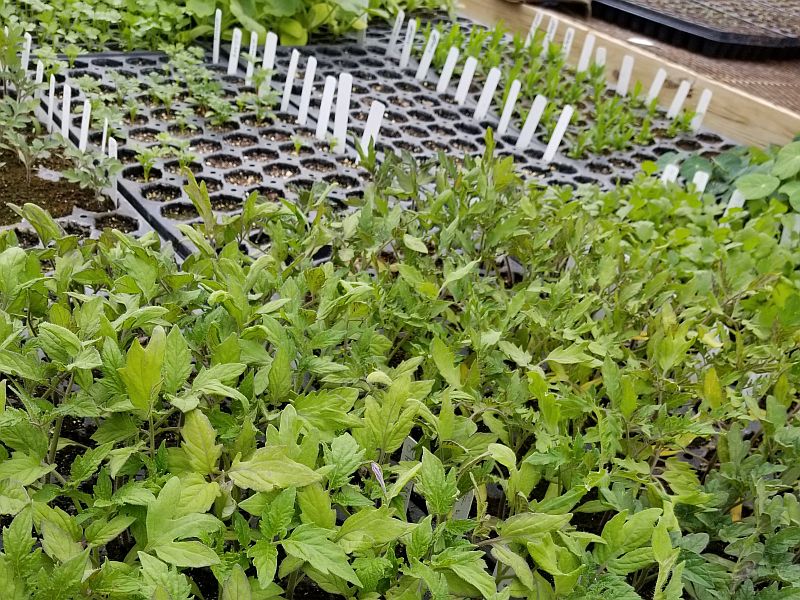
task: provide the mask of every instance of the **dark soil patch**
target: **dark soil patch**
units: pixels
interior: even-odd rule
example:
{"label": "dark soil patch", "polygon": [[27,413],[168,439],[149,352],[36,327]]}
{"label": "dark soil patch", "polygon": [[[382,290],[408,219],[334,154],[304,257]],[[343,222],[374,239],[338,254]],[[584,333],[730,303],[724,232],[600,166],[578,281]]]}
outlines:
{"label": "dark soil patch", "polygon": [[46,210],[54,217],[60,217],[71,214],[75,205],[90,212],[104,212],[114,209],[113,203],[107,198],[98,199],[92,190],[81,189],[79,185],[60,180],[45,179],[36,175],[37,171],[42,168],[55,173],[59,173],[71,167],[70,162],[60,156],[53,156],[34,167],[30,183],[28,183],[25,168],[10,151],[0,151],[0,164],[6,163],[0,171],[0,226],[19,222],[19,218],[6,203],[13,203],[21,206],[25,203],[34,203]]}

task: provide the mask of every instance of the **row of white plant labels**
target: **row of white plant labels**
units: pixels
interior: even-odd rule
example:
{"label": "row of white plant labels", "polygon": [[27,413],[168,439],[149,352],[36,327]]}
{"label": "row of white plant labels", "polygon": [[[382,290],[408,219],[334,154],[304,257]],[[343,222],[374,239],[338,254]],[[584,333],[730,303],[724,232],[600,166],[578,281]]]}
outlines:
{"label": "row of white plant labels", "polygon": [[[326,140],[331,114],[333,110],[333,152],[345,153],[353,76],[345,72],[336,77],[326,76],[320,102],[315,135],[320,140]],[[517,149],[523,151],[529,148],[548,101],[543,95],[536,95],[515,145]],[[309,55],[306,65],[296,123],[302,126],[306,124],[314,90],[317,67],[317,58]],[[501,71],[494,67],[488,74],[474,111],[474,119],[480,122],[486,118],[501,78]],[[376,145],[386,108],[382,102],[373,101],[360,142],[362,150],[366,152],[371,142]],[[541,160],[547,165],[554,159],[574,112],[574,107],[566,105],[562,110],[553,132]],[[454,100],[460,107],[465,104],[479,62],[471,55],[465,61],[460,79],[454,93]],[[521,82],[515,79],[511,84],[496,130],[499,136],[506,135],[520,94]],[[605,64],[606,52],[604,47],[594,48],[596,39],[590,32],[585,38],[576,69],[577,73],[587,70],[593,54],[596,64]],[[281,100],[281,112],[288,112],[301,55],[295,48],[291,54]],[[415,74],[417,80],[425,80],[440,39],[439,31],[433,30],[424,49]],[[460,56],[460,49],[451,46],[435,90],[442,95],[447,91]],[[416,18],[408,22],[405,38],[399,56],[400,68],[408,68],[418,27]],[[68,141],[71,122],[72,90],[66,82],[63,87],[60,134]],[[627,96],[634,64],[633,56],[627,55],[623,58],[615,90],[619,96]],[[666,113],[668,119],[677,118],[691,90],[691,82],[683,79]],[[237,75],[241,50],[242,32],[238,28],[233,30],[227,69],[229,75]],[[77,148],[86,152],[91,121],[91,101],[84,99]],[[274,32],[268,32],[263,51],[262,68],[269,73],[274,69],[278,39]],[[245,84],[251,86],[258,57],[258,35],[251,31],[245,75]],[[693,131],[698,131],[711,102],[712,92],[705,88],[699,99],[691,126]],[[54,131],[54,115],[56,103],[56,77],[52,74],[49,79],[46,125],[49,132]],[[108,119],[104,119],[100,151],[115,159],[118,155],[118,143],[109,133]],[[394,53],[405,19],[405,12],[400,10],[395,20],[386,53]],[[656,74],[647,94],[648,103],[658,98],[668,73],[661,67]],[[212,57],[214,65],[220,62],[221,10],[216,10]],[[557,31],[560,21],[555,17],[551,17],[544,37],[542,54],[545,54]],[[28,72],[32,47],[32,36],[25,32],[21,61],[22,68]],[[698,193],[703,193],[710,178],[710,173],[698,171],[691,182]],[[679,173],[678,165],[666,165],[661,178],[664,183],[676,183]],[[737,189],[730,197],[725,214],[734,208],[743,208],[745,199]],[[526,39],[526,46],[531,43],[543,18],[543,12],[537,11]],[[563,56],[569,57],[575,33],[570,26],[565,33],[562,48]],[[37,60],[34,78],[37,85],[44,81],[44,63]],[[795,219],[790,231],[784,231],[784,243],[792,231],[800,233],[800,219]],[[261,86],[269,86],[272,81],[268,78]]]}

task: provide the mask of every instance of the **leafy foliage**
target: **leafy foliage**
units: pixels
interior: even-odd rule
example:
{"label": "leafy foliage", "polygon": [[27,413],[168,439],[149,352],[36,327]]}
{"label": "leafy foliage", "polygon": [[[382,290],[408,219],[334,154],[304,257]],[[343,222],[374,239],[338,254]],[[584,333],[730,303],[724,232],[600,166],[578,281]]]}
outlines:
{"label": "leafy foliage", "polygon": [[[799,251],[778,241],[781,209],[773,204],[751,218],[645,176],[610,193],[522,184],[510,159],[495,159],[490,137],[486,156],[457,164],[444,156],[425,164],[390,156],[375,172],[362,204],[350,212],[299,211],[295,205],[247,199],[240,215],[217,220],[204,187],[191,180],[187,190],[205,222],[184,229],[199,250],[181,264],[152,234],[136,240],[108,231],[95,241],[51,235],[54,224],[43,218],[34,223],[45,244],[22,251],[10,231],[0,235],[0,509],[4,517],[1,563],[4,598],[189,598],[212,585],[222,598],[290,598],[310,581],[327,594],[368,599],[449,598],[791,598],[800,583],[794,560],[800,544],[797,490],[800,309]],[[254,229],[269,235],[270,246],[256,257],[242,251]],[[327,246],[330,260],[314,259]]]}

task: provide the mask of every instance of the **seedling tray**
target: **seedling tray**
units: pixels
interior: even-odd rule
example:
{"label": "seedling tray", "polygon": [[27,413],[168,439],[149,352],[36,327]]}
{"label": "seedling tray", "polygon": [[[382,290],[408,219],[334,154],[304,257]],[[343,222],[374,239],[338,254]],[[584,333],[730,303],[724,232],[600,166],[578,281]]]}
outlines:
{"label": "seedling tray", "polygon": [[673,44],[684,46],[692,51],[715,57],[744,58],[768,58],[791,57],[800,54],[800,13],[786,9],[783,3],[770,0],[723,0],[711,3],[692,0],[593,0],[593,11],[596,16]]}

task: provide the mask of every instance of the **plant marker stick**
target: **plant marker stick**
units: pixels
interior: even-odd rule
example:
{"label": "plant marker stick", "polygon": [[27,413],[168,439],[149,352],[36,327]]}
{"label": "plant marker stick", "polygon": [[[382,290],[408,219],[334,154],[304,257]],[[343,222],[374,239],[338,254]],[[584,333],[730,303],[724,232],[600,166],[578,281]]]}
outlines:
{"label": "plant marker stick", "polygon": [[324,141],[326,136],[336,84],[336,78],[332,76],[327,76],[325,83],[321,100],[319,115],[317,121],[316,138],[320,140]]}
{"label": "plant marker stick", "polygon": [[520,150],[524,150],[528,148],[533,138],[535,131],[538,126],[547,103],[547,98],[538,94],[535,98],[522,130],[516,144],[516,148]]}
{"label": "plant marker stick", "polygon": [[[114,137],[110,137],[108,141],[108,155],[110,159],[117,160],[118,158],[118,144]],[[118,198],[118,194],[116,182],[115,180],[112,185],[113,189],[113,196],[115,207],[119,208]]]}
{"label": "plant marker stick", "polygon": [[286,112],[289,108],[291,96],[300,55],[298,50],[294,49],[292,52],[285,82],[280,112]]}
{"label": "plant marker stick", "polygon": [[105,118],[102,133],[100,150],[101,154],[105,152],[108,135],[108,129],[109,127],[108,118]]}
{"label": "plant marker stick", "polygon": [[660,93],[667,76],[666,70],[662,68],[659,68],[654,78],[649,90],[646,101],[649,104],[658,97]]}
{"label": "plant marker stick", "polygon": [[238,27],[233,30],[227,73],[229,75],[235,75],[238,67],[239,56],[241,49],[242,32]]}
{"label": "plant marker stick", "polygon": [[696,191],[701,194],[704,193],[710,178],[710,174],[705,171],[697,171],[694,176],[692,182],[695,187]]}
{"label": "plant marker stick", "polygon": [[570,54],[572,47],[574,39],[575,32],[574,28],[570,27],[566,30],[564,37],[561,51],[565,61],[567,60]]}
{"label": "plant marker stick", "polygon": [[418,80],[422,80],[426,77],[439,42],[440,36],[439,32],[433,29],[420,61],[415,77]]}
{"label": "plant marker stick", "polygon": [[691,128],[693,132],[697,132],[702,124],[704,118],[707,112],[712,96],[712,91],[708,89],[704,89],[698,102],[695,112],[696,113],[691,122]]}
{"label": "plant marker stick", "polygon": [[245,85],[249,86],[251,85],[257,58],[258,44],[258,35],[255,31],[251,31],[250,41],[248,55],[249,56],[246,70]]}
{"label": "plant marker stick", "polygon": [[800,214],[796,213],[790,213],[784,216],[785,221],[782,228],[782,233],[780,241],[780,245],[785,247],[791,245],[792,237],[795,235],[800,234]]}
{"label": "plant marker stick", "polygon": [[665,184],[670,183],[676,182],[679,172],[679,166],[673,163],[665,167],[661,177],[661,182]]}
{"label": "plant marker stick", "polygon": [[632,71],[634,64],[634,58],[630,55],[625,55],[622,61],[618,80],[616,90],[617,95],[622,96],[626,96],[629,88]]}
{"label": "plant marker stick", "polygon": [[335,139],[334,153],[339,154],[343,154],[346,149],[346,140],[352,85],[353,79],[351,74],[347,73],[341,73],[339,78],[336,101],[334,121],[334,141]]}
{"label": "plant marker stick", "polygon": [[554,38],[559,25],[559,20],[555,17],[551,17],[549,21],[545,36],[543,40],[543,44],[540,55],[541,57],[545,57],[548,53],[550,44]]}
{"label": "plant marker stick", "polygon": [[366,35],[368,27],[368,21],[363,28],[356,31],[356,38],[359,45],[366,45]]}
{"label": "plant marker stick", "polygon": [[213,64],[218,64],[220,56],[221,27],[222,23],[222,13],[221,9],[216,9],[215,15],[214,36],[213,41],[212,60]]}
{"label": "plant marker stick", "polygon": [[736,208],[743,208],[745,200],[744,196],[741,191],[737,189],[732,194],[730,198],[727,206],[723,214],[723,217],[727,216],[730,210]]}
{"label": "plant marker stick", "polygon": [[465,103],[477,65],[477,59],[471,56],[466,59],[459,84],[455,96],[455,100],[458,105],[462,105]]}
{"label": "plant marker stick", "polygon": [[416,19],[412,19],[408,24],[405,40],[399,63],[401,69],[404,69],[408,67],[413,46],[414,39],[417,29],[418,24]]}
{"label": "plant marker stick", "polygon": [[474,490],[470,489],[467,493],[456,501],[453,507],[453,518],[460,520],[468,519],[474,499]]}
{"label": "plant marker stick", "polygon": [[397,14],[386,50],[386,55],[387,55],[393,52],[400,34],[405,17],[405,12],[401,8]]}
{"label": "plant marker stick", "polygon": [[47,129],[51,134],[53,131],[53,119],[55,103],[55,90],[56,82],[55,75],[51,74],[50,77],[49,83],[48,104],[47,119],[46,123]]}
{"label": "plant marker stick", "polygon": [[482,92],[479,98],[473,117],[476,121],[482,121],[486,116],[490,107],[501,76],[501,71],[496,67],[491,69],[488,75]]}
{"label": "plant marker stick", "polygon": [[276,34],[271,31],[267,33],[264,49],[264,57],[262,65],[262,68],[268,72],[263,81],[259,91],[259,94],[263,95],[269,87],[272,79],[272,71],[274,70],[276,53],[278,39]]}
{"label": "plant marker stick", "polygon": [[385,105],[378,101],[373,101],[370,110],[365,126],[362,138],[360,143],[362,151],[365,153],[369,151],[370,143],[376,144],[379,131],[381,126],[385,111]]}
{"label": "plant marker stick", "polygon": [[437,85],[436,91],[439,93],[444,93],[448,87],[456,64],[460,55],[460,49],[454,46],[450,48],[447,58]]}
{"label": "plant marker stick", "polygon": [[574,108],[570,105],[566,105],[563,109],[560,115],[553,133],[544,153],[542,159],[545,164],[549,164],[554,158],[561,142],[565,134],[570,121],[574,112]]}
{"label": "plant marker stick", "polygon": [[527,48],[531,45],[535,37],[535,34],[543,19],[544,14],[540,11],[536,10],[536,13],[531,25],[525,41],[524,47]]}
{"label": "plant marker stick", "polygon": [[83,107],[79,140],[78,148],[82,152],[86,151],[88,143],[88,135],[91,117],[91,102],[88,100],[84,100]]}
{"label": "plant marker stick", "polygon": [[501,136],[505,134],[507,130],[514,112],[521,87],[521,83],[519,80],[515,79],[511,84],[507,98],[497,130],[498,135]]}
{"label": "plant marker stick", "polygon": [[317,64],[317,59],[311,55],[308,60],[306,66],[305,73],[297,122],[300,125],[306,125],[311,96],[313,91]]}
{"label": "plant marker stick", "polygon": [[64,139],[69,141],[69,129],[71,122],[71,87],[67,84],[65,84],[63,90],[63,95],[61,121],[61,134]]}
{"label": "plant marker stick", "polygon": [[36,85],[40,85],[43,81],[44,75],[44,63],[41,61],[37,61],[34,81]]}
{"label": "plant marker stick", "polygon": [[605,47],[597,47],[595,55],[595,64],[599,66],[605,66],[606,62],[607,55]]}
{"label": "plant marker stick", "polygon": [[595,34],[590,33],[585,36],[584,42],[576,69],[577,72],[581,72],[585,71],[589,68],[591,59],[593,52],[596,39]]}
{"label": "plant marker stick", "polygon": [[26,32],[24,34],[24,42],[20,65],[23,72],[27,74],[30,58],[32,42],[32,37],[30,33]]}
{"label": "plant marker stick", "polygon": [[673,119],[677,117],[680,112],[685,101],[689,93],[692,84],[687,80],[683,80],[680,85],[674,97],[667,114],[667,119]]}

